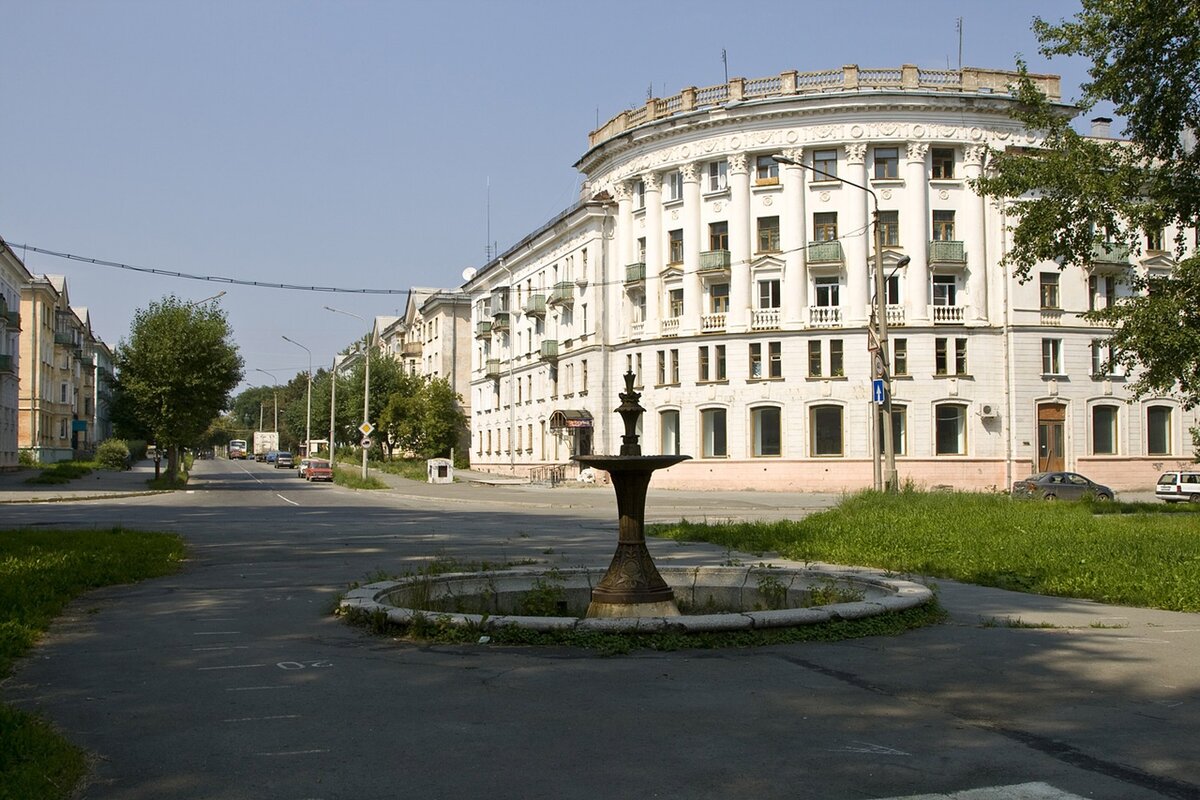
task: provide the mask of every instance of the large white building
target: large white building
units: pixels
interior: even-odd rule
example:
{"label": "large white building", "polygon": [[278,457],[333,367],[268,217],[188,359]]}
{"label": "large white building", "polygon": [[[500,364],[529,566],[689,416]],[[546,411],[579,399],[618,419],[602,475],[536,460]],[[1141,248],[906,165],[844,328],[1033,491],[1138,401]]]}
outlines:
{"label": "large white building", "polygon": [[[868,325],[874,302],[873,202],[878,204],[892,358],[894,443],[899,478],[920,486],[1003,487],[1037,469],[1072,468],[1119,489],[1150,486],[1160,469],[1191,461],[1189,429],[1198,419],[1170,397],[1131,400],[1124,376],[1104,373],[1103,330],[1080,316],[1129,290],[1119,279],[1126,270],[1171,270],[1173,231],[1149,233],[1141,254],[1114,246],[1083,270],[1046,265],[1023,284],[1001,265],[1009,235],[1003,205],[983,199],[967,183],[985,170],[989,151],[1039,143],[1011,118],[1013,72],[977,70],[861,69],[850,67],[694,88],[619,115],[590,135],[589,148],[576,165],[584,177],[583,199],[484,267],[461,288],[472,300],[471,455],[475,468],[524,474],[567,463],[572,453],[618,452],[622,425],[614,413],[625,372],[632,369],[643,394],[642,450],[695,456],[655,478],[659,486],[835,490],[872,486],[876,441]],[[1033,76],[1052,101],[1060,101],[1057,76]]]}

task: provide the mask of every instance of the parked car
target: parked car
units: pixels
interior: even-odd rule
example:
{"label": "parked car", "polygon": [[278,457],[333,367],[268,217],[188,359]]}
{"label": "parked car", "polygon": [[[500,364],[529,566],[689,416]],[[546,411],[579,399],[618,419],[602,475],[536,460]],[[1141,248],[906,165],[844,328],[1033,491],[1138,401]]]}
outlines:
{"label": "parked car", "polygon": [[1169,503],[1190,501],[1191,502],[1200,502],[1200,472],[1190,471],[1170,471],[1162,474],[1157,481],[1155,491],[1157,497]]}
{"label": "parked car", "polygon": [[275,455],[274,465],[276,469],[283,468],[290,469],[294,466],[293,461],[293,457],[291,453],[286,451],[277,451]]}
{"label": "parked car", "polygon": [[298,477],[305,478],[312,459],[308,458],[302,458],[299,463],[298,470],[297,468]]}
{"label": "parked car", "polygon": [[306,479],[310,481],[333,481],[333,473],[331,465],[329,461],[322,459],[311,459],[305,475]]}
{"label": "parked car", "polygon": [[1113,491],[1108,487],[1094,482],[1078,473],[1068,472],[1043,472],[1014,483],[1012,489],[1012,496],[1019,499],[1076,500],[1088,497],[1100,500],[1113,500],[1115,496]]}
{"label": "parked car", "polygon": [[265,458],[265,462],[273,464],[275,463],[278,452],[279,451],[271,450],[266,453]]}

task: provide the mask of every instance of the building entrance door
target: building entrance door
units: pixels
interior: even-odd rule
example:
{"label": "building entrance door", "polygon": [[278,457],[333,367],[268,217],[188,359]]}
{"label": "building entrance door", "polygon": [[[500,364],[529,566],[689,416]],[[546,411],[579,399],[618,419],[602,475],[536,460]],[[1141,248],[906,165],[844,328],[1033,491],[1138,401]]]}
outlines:
{"label": "building entrance door", "polygon": [[1053,471],[1061,471],[1065,469],[1065,405],[1055,403],[1039,404],[1037,414],[1038,438],[1037,472]]}

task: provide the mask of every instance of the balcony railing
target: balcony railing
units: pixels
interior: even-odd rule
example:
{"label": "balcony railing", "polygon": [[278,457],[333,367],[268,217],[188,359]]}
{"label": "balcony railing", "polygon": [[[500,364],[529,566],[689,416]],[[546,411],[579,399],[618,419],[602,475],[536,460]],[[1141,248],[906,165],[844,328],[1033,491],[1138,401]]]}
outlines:
{"label": "balcony railing", "polygon": [[731,264],[731,253],[727,250],[714,250],[710,251],[701,252],[699,256],[699,269],[703,271],[728,269]]}
{"label": "balcony railing", "polygon": [[488,359],[485,363],[485,377],[491,379],[498,379],[501,374],[501,364],[500,359]]}
{"label": "balcony railing", "polygon": [[671,337],[678,336],[681,320],[677,317],[672,318],[667,318],[662,320],[660,329],[662,337]]}
{"label": "balcony railing", "polygon": [[540,360],[550,362],[558,360],[559,352],[559,342],[556,340],[543,340],[540,345],[539,352]]}
{"label": "balcony railing", "polygon": [[963,241],[947,240],[929,241],[928,260],[932,263],[965,263],[965,253]]}
{"label": "balcony railing", "polygon": [[751,326],[752,330],[771,330],[780,328],[780,309],[776,308],[768,308],[766,309],[757,309],[752,312]]}
{"label": "balcony railing", "polygon": [[702,314],[700,328],[702,333],[710,333],[723,332],[726,327],[726,312]]}
{"label": "balcony railing", "polygon": [[842,327],[842,317],[841,308],[836,306],[810,306],[809,311],[809,323],[811,327],[829,328]]}
{"label": "balcony railing", "polygon": [[637,262],[626,265],[625,283],[630,284],[644,281],[646,272],[646,266],[645,262]]}
{"label": "balcony railing", "polygon": [[561,281],[555,284],[547,301],[548,305],[571,305],[574,301],[575,284],[570,281]]}
{"label": "balcony railing", "polygon": [[509,310],[509,291],[508,287],[498,287],[493,289],[490,301],[490,305],[493,315],[501,313],[507,313]]}
{"label": "balcony railing", "polygon": [[965,306],[959,305],[932,305],[933,322],[936,324],[960,324],[964,322],[965,318]]}
{"label": "balcony railing", "polygon": [[845,260],[840,241],[828,241],[824,242],[810,242],[807,251],[807,259],[809,263],[841,263]]}
{"label": "balcony railing", "polygon": [[491,336],[493,325],[491,321],[481,321],[477,323],[476,330],[476,338],[487,338]]}
{"label": "balcony railing", "polygon": [[1058,309],[1044,308],[1040,310],[1040,323],[1044,326],[1061,326],[1063,318],[1063,309]]}
{"label": "balcony railing", "polygon": [[1128,266],[1130,262],[1130,248],[1126,244],[1111,242],[1096,242],[1092,245],[1091,254],[1091,262],[1096,264]]}
{"label": "balcony railing", "polygon": [[643,337],[645,324],[644,321],[635,321],[630,324],[630,336],[633,338],[639,338]]}
{"label": "balcony railing", "polygon": [[492,327],[492,332],[506,332],[510,330],[510,315],[506,312],[497,312],[493,314]]}
{"label": "balcony railing", "polygon": [[543,294],[531,294],[526,300],[524,307],[524,312],[527,316],[538,317],[544,317],[546,310],[546,296]]}
{"label": "balcony railing", "polygon": [[75,345],[75,338],[73,333],[69,332],[56,332],[54,338],[55,344],[64,345]]}
{"label": "balcony railing", "polygon": [[886,318],[888,326],[904,326],[906,322],[905,308],[901,305],[889,304],[886,308]]}

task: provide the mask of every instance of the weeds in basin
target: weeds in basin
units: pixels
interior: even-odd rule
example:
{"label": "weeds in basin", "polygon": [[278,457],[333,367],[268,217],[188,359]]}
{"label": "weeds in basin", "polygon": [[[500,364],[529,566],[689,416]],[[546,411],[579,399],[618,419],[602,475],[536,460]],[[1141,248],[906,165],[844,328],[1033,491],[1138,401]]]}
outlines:
{"label": "weeds in basin", "polygon": [[859,588],[836,583],[831,579],[826,579],[820,584],[809,589],[807,595],[804,607],[820,606],[843,603],[859,602],[865,599],[865,592]]}
{"label": "weeds in basin", "polygon": [[[778,576],[758,574],[757,589],[760,597],[766,609],[775,610],[787,608],[788,588]],[[761,610],[761,606],[756,603],[756,610]]]}
{"label": "weeds in basin", "polygon": [[1001,618],[991,617],[981,620],[981,626],[987,628],[996,628],[1001,627],[1006,628],[1029,629],[1054,629],[1064,627],[1052,623],[1044,622],[1027,622],[1018,617],[1005,617]]}
{"label": "weeds in basin", "polygon": [[544,577],[535,579],[530,590],[524,594],[519,607],[519,614],[526,616],[561,616],[566,614],[567,601],[563,577],[561,573],[554,568],[545,573]]}
{"label": "weeds in basin", "polygon": [[1099,629],[1121,629],[1128,628],[1128,623],[1107,623],[1098,620],[1092,622],[1089,627]]}

